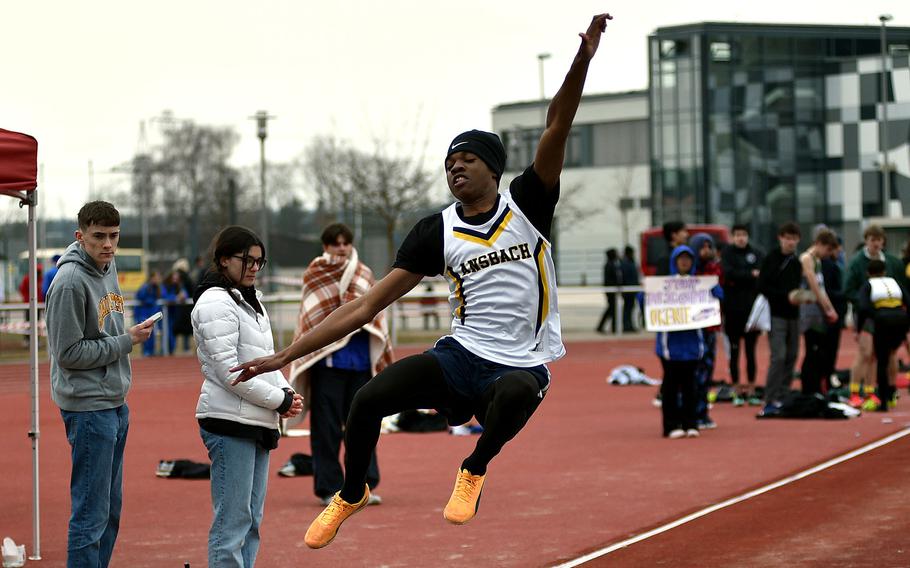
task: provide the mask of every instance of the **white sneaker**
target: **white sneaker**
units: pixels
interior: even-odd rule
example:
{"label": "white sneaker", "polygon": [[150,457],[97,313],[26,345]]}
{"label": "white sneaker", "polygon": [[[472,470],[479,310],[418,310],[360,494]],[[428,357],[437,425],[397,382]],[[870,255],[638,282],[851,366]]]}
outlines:
{"label": "white sneaker", "polygon": [[668,438],[673,439],[678,439],[686,437],[686,433],[684,430],[680,429],[675,429],[671,431],[670,431],[668,435]]}
{"label": "white sneaker", "polygon": [[[277,472],[279,476],[286,477],[293,477],[297,476],[297,471],[295,466],[292,461],[288,461]],[[327,506],[328,502],[323,505]],[[331,499],[329,497],[329,502]]]}
{"label": "white sneaker", "polygon": [[0,548],[0,555],[2,555],[2,566],[5,568],[18,568],[24,566],[25,562],[25,545],[18,545],[9,537],[5,537]]}
{"label": "white sneaker", "polygon": [[685,431],[685,436],[689,438],[696,438],[700,436],[699,430],[695,429],[689,429]]}
{"label": "white sneaker", "polygon": [[169,477],[172,473],[174,466],[174,461],[165,460],[161,460],[158,464],[156,471],[156,476],[161,477]]}
{"label": "white sneaker", "polygon": [[469,427],[465,425],[459,425],[457,426],[452,426],[449,430],[451,435],[460,436],[468,436],[472,434]]}

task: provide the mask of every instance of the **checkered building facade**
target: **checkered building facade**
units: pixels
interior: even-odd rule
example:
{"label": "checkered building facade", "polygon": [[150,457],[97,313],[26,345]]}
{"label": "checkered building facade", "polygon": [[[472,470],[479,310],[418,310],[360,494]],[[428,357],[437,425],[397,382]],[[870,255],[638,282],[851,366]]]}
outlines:
{"label": "checkered building facade", "polygon": [[691,223],[749,224],[758,243],[772,243],[777,225],[796,220],[808,232],[816,223],[825,223],[842,232],[851,247],[864,222],[872,217],[910,215],[910,174],[907,167],[910,126],[910,81],[907,59],[910,28],[888,28],[888,140],[891,187],[890,196],[884,196],[879,139],[881,112],[881,43],[877,26],[823,26],[702,23],[658,29],[649,39],[649,102],[652,214],[653,224],[676,219]]}

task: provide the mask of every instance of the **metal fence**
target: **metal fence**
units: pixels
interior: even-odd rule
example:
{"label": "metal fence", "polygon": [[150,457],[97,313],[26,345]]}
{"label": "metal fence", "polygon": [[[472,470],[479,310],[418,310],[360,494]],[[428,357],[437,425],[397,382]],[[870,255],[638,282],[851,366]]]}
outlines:
{"label": "metal fence", "polygon": [[[452,315],[448,302],[448,294],[446,290],[419,291],[415,289],[391,305],[386,311],[393,344],[398,344],[401,337],[407,332],[420,331],[446,333],[450,327]],[[612,294],[616,297],[617,314],[617,329],[621,329],[621,320],[623,293],[640,292],[642,287],[601,287],[564,286],[559,288],[560,314],[563,330],[571,332],[593,332],[607,304],[605,295]],[[292,338],[297,324],[300,301],[300,292],[264,295],[262,299],[270,316],[276,349],[282,349]],[[31,328],[25,317],[28,303],[0,303],[0,332],[28,336]],[[158,302],[164,317],[160,322],[160,331],[169,329],[168,308],[176,303]],[[139,304],[134,299],[124,302],[127,326],[134,325],[133,308]],[[159,332],[160,352],[169,356],[170,347],[164,333]],[[46,331],[43,319],[44,305],[39,303],[39,335],[46,336]],[[640,309],[634,309],[634,322],[638,329],[642,328]]]}

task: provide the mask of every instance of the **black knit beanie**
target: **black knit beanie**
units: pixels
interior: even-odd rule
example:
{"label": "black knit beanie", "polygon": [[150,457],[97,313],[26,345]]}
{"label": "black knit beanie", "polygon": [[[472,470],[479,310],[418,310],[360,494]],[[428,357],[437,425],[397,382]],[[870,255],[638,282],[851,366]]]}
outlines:
{"label": "black knit beanie", "polygon": [[461,133],[453,139],[447,151],[446,159],[455,152],[469,152],[475,154],[491,169],[499,180],[505,168],[506,158],[505,149],[498,135],[494,133],[482,131],[476,129]]}

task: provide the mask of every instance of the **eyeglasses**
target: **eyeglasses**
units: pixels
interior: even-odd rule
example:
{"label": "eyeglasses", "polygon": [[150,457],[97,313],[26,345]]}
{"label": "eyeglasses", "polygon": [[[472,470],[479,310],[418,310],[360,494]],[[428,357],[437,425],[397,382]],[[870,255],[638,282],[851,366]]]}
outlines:
{"label": "eyeglasses", "polygon": [[246,268],[249,269],[253,268],[254,266],[261,270],[268,262],[264,257],[254,258],[256,257],[246,257],[238,255],[232,255],[232,258],[240,259],[245,261]]}

